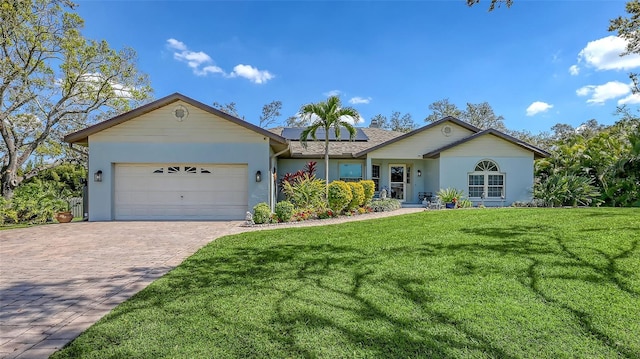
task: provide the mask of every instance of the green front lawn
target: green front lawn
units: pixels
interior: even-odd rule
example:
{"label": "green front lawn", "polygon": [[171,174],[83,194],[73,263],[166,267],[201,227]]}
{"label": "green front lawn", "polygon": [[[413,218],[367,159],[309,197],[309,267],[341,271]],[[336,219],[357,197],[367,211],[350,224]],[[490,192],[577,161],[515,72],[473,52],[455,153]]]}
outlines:
{"label": "green front lawn", "polygon": [[321,227],[272,230],[241,234],[216,240],[185,261],[182,265],[115,309],[53,358],[93,357],[98,358],[221,358],[226,357],[421,358],[640,358],[640,209],[487,209],[432,211],[398,217]]}

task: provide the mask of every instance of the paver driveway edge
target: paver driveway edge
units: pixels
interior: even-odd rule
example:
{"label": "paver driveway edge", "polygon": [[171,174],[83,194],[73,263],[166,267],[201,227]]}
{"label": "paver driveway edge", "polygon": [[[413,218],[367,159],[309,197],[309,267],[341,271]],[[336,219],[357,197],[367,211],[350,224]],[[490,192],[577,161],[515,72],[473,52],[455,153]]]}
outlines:
{"label": "paver driveway edge", "polygon": [[0,231],[0,358],[46,358],[72,340],[114,308],[168,272],[209,242],[226,235],[250,231],[323,225],[412,213],[425,210],[418,208],[406,208],[397,211],[319,221],[312,221],[263,227],[243,227],[241,221],[215,222],[80,222],[68,224],[56,224]]}

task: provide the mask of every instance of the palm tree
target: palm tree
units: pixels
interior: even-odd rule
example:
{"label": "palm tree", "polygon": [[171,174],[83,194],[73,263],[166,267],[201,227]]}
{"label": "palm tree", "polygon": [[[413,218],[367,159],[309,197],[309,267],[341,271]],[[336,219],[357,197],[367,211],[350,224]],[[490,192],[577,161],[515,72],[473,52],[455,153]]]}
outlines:
{"label": "palm tree", "polygon": [[316,132],[319,129],[324,129],[324,138],[325,146],[324,150],[325,168],[325,178],[327,189],[329,182],[329,131],[333,128],[336,139],[340,140],[340,133],[343,128],[349,132],[349,139],[352,140],[356,137],[356,128],[347,121],[351,117],[355,123],[361,115],[353,108],[349,107],[342,107],[339,97],[335,96],[331,96],[326,101],[322,102],[303,105],[300,110],[301,118],[311,123],[300,135],[301,144],[306,148],[309,136],[315,141],[317,141]]}

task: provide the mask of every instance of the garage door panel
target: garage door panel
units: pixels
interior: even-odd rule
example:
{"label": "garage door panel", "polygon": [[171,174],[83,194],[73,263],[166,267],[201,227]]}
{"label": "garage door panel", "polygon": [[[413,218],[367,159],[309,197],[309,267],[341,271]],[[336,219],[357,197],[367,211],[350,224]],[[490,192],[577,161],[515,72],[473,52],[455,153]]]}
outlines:
{"label": "garage door panel", "polygon": [[191,219],[243,219],[247,209],[247,201],[248,173],[246,165],[220,165],[174,164],[161,165],[155,164],[116,164],[115,197],[115,219],[126,220],[168,220]]}

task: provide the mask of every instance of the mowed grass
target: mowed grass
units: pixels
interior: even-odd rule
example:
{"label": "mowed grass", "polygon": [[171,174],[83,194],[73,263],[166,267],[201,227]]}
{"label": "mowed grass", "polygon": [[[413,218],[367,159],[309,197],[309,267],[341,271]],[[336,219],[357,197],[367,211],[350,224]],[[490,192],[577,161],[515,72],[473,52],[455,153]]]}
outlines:
{"label": "mowed grass", "polygon": [[319,227],[271,230],[225,237],[206,246],[179,266],[103,318],[53,358],[223,358],[227,357],[244,358],[419,358],[640,358],[640,209],[488,209],[480,210],[441,210],[376,220]]}

